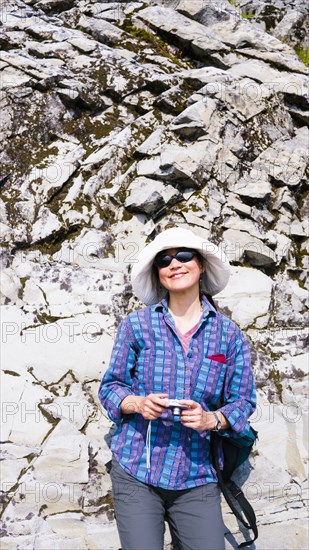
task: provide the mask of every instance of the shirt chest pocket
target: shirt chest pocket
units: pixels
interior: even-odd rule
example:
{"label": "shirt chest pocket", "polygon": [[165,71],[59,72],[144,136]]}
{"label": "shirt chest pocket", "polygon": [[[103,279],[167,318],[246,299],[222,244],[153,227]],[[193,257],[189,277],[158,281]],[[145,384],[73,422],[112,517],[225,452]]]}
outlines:
{"label": "shirt chest pocket", "polygon": [[227,365],[221,362],[210,359],[205,357],[197,373],[191,380],[192,398],[198,402],[204,401],[208,405],[216,405],[222,394],[226,372]]}

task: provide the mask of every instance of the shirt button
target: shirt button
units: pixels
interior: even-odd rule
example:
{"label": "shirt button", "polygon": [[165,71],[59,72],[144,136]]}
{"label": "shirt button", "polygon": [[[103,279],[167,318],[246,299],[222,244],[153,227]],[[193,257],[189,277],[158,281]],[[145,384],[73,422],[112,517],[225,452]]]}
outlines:
{"label": "shirt button", "polygon": [[188,353],[187,357],[190,359],[192,357],[192,353]]}

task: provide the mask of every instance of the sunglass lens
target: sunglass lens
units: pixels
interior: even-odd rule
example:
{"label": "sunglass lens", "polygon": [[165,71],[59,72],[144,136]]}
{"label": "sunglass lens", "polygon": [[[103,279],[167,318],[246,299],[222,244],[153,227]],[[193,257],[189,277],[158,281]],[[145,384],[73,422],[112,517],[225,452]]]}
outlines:
{"label": "sunglass lens", "polygon": [[160,268],[168,267],[171,262],[173,258],[172,256],[165,254],[167,255],[162,255],[157,257],[155,260],[155,265]]}
{"label": "sunglass lens", "polygon": [[175,258],[179,261],[183,263],[185,263],[191,261],[195,255],[195,252],[193,251],[180,251],[176,253]]}
{"label": "sunglass lens", "polygon": [[191,261],[196,255],[196,251],[185,250],[187,251],[183,250],[179,251],[173,256],[166,254],[158,255],[155,260],[155,265],[160,268],[164,268],[169,266],[173,259],[174,258],[176,258],[179,262],[184,263]]}

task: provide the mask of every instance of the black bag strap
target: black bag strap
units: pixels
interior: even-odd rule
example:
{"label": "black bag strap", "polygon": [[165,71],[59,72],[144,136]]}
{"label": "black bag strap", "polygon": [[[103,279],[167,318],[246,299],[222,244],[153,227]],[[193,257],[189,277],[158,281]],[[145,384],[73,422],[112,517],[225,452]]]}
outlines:
{"label": "black bag strap", "polygon": [[110,474],[112,467],[112,460],[110,460],[106,463],[105,464],[106,471],[109,475]]}
{"label": "black bag strap", "polygon": [[[238,549],[250,545],[258,538],[258,532],[255,513],[252,507],[244,495],[240,487],[235,484],[232,480],[225,482],[223,479],[219,464],[218,454],[219,448],[219,436],[214,432],[211,433],[212,461],[217,474],[218,483],[228,505],[236,517],[247,529],[252,529],[254,536],[253,540],[246,541],[238,545]],[[237,501],[237,502],[248,523],[244,519],[241,513],[239,512],[231,498],[230,492]]]}
{"label": "black bag strap", "polygon": [[250,528],[253,531],[254,537],[252,540],[242,543],[238,546],[239,548],[250,545],[257,539],[258,535],[258,531],[256,523],[256,518],[255,513],[250,503],[249,503],[240,487],[231,480],[227,484],[228,489],[229,489],[233,496],[237,501],[241,509],[247,520],[249,525],[246,524],[242,518],[241,520],[243,524],[244,524],[246,528]]}

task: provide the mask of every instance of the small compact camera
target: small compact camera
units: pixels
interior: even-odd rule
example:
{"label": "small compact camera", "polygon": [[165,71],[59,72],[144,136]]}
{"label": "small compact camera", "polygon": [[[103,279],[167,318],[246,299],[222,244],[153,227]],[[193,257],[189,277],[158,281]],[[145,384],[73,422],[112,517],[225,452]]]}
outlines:
{"label": "small compact camera", "polygon": [[188,408],[187,405],[181,404],[179,400],[175,399],[166,399],[167,403],[168,401],[169,407],[167,408],[170,408],[174,417],[179,417],[181,413],[181,410],[184,410]]}

